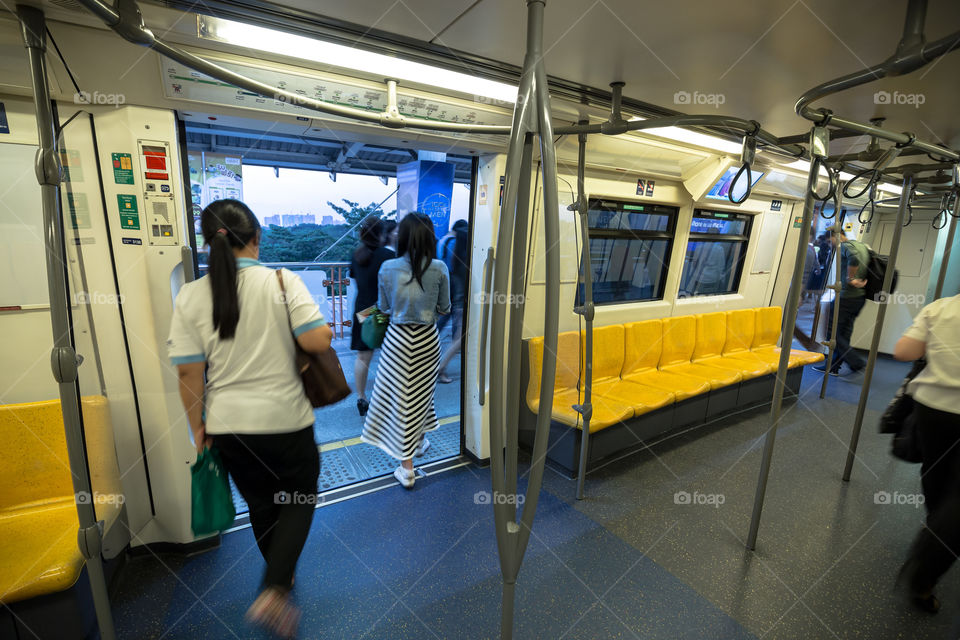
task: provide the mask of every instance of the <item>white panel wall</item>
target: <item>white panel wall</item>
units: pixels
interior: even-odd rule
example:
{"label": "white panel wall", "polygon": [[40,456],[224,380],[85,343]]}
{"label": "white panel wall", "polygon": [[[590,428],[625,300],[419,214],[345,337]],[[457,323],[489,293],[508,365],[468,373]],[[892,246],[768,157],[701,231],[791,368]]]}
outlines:
{"label": "white panel wall", "polygon": [[[609,174],[587,173],[585,186],[588,197],[606,197],[645,204],[657,203],[679,207],[676,235],[672,247],[669,271],[662,300],[638,303],[597,305],[595,317],[596,327],[655,318],[770,305],[778,272],[775,267],[766,273],[750,274],[756,252],[763,218],[770,207],[770,199],[765,197],[751,198],[738,207],[722,201],[694,202],[680,183],[657,180],[654,198],[636,196],[636,176],[613,177]],[[730,295],[678,298],[677,294],[694,208],[735,211],[755,215],[738,292]],[[581,238],[574,214],[566,210],[566,205],[572,201],[570,185],[576,185],[576,176],[562,173],[559,187],[561,206],[561,258],[562,266],[560,331],[578,330],[579,316],[573,313]],[[538,193],[531,238],[536,250],[530,266],[525,303],[524,338],[543,335],[544,287],[542,280],[543,241],[542,234],[542,193]],[[770,218],[783,228],[779,234],[781,246],[785,235],[789,246],[791,237],[795,239],[791,216],[776,215]],[[782,211],[791,212],[791,202],[784,202]],[[781,258],[779,250],[772,264],[777,265]],[[781,267],[779,277],[787,277]],[[793,258],[791,254],[789,265],[791,270]]]}

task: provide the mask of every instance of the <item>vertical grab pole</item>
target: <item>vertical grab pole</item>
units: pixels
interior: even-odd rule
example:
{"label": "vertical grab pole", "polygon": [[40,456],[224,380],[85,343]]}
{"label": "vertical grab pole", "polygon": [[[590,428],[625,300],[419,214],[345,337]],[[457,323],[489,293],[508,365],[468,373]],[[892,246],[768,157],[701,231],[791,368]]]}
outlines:
{"label": "vertical grab pole", "polygon": [[[523,557],[526,542],[517,519],[516,507],[504,499],[507,489],[515,489],[518,428],[516,406],[512,416],[507,390],[519,385],[517,367],[505,367],[505,356],[518,352],[521,336],[514,322],[508,329],[506,321],[506,305],[511,304],[511,318],[523,311],[517,287],[525,281],[526,260],[512,260],[512,252],[526,245],[526,221],[517,224],[517,215],[529,216],[529,197],[520,203],[520,195],[530,191],[532,135],[538,131],[538,106],[548,114],[546,127],[540,115],[539,122],[545,178],[549,172],[547,165],[555,162],[549,120],[549,102],[537,105],[546,97],[546,80],[542,57],[542,31],[545,0],[528,0],[527,46],[509,142],[503,204],[500,215],[490,306],[490,423],[492,502],[503,583],[501,639],[512,640],[516,580]],[[558,317],[558,282],[556,181],[555,163],[549,180],[545,179],[545,232],[547,239],[547,280],[545,342],[540,406],[551,407],[555,375]],[[540,412],[537,421],[534,453],[523,514],[527,527],[532,521],[541,484],[550,413]],[[519,266],[520,274],[511,274],[513,265]],[[512,457],[505,460],[505,452]]]}
{"label": "vertical grab pole", "polygon": [[[829,372],[832,366],[836,348],[836,334],[838,326],[838,303],[839,295],[842,289],[841,258],[840,245],[838,241],[833,247],[835,275],[835,282],[827,287],[833,291],[832,309],[830,322],[831,326],[826,342],[828,349],[827,357],[825,363],[825,371],[821,385],[820,398],[824,399],[829,378]],[[845,211],[837,215],[839,228],[842,229],[845,217]],[[839,237],[838,231],[833,237]]]}
{"label": "vertical grab pole", "polygon": [[935,289],[934,300],[939,299],[942,295],[945,279],[951,256],[957,227],[958,217],[960,217],[960,185],[956,184],[957,171],[955,167],[954,173],[955,179],[954,190],[955,188],[954,210],[951,216],[950,227],[948,233],[939,271],[937,283]]}
{"label": "vertical grab pole", "polygon": [[[518,533],[518,551],[521,559],[529,540],[541,489],[548,441],[551,412],[542,410],[553,406],[554,386],[556,372],[560,299],[559,291],[560,273],[559,248],[559,208],[556,154],[553,137],[552,114],[547,80],[541,48],[543,12],[545,0],[528,0],[532,24],[537,26],[535,79],[534,86],[537,102],[543,188],[543,222],[545,250],[544,364],[541,377],[540,404],[528,483]],[[507,425],[512,439],[518,438],[516,419]]]}
{"label": "vertical grab pole", "polygon": [[[45,13],[31,6],[17,5],[17,12],[29,61],[40,146],[36,158],[36,175],[41,189],[48,288],[53,336],[51,363],[54,377],[58,383],[70,469],[76,495],[93,495],[85,452],[77,377],[78,358],[72,343],[65,264],[67,260],[63,237],[63,223],[60,211],[60,192],[61,168],[55,146],[56,126],[48,86],[48,75],[45,61],[46,45]],[[101,554],[103,523],[97,521],[93,501],[76,499],[79,526],[78,546],[85,559],[101,639],[114,640],[115,634]]]}
{"label": "vertical grab pole", "polygon": [[[766,434],[761,465],[747,544],[747,548],[751,550],[755,549],[761,515],[772,458],[776,434],[779,423],[791,349],[788,340],[793,336],[803,283],[803,272],[809,233],[813,219],[814,205],[814,191],[818,182],[820,162],[813,158],[809,171],[803,213],[803,220],[799,236],[794,268],[781,330],[784,342],[780,351],[770,416],[771,425]],[[816,137],[817,127],[813,127],[811,134],[812,139]],[[812,152],[816,145],[811,144]]]}
{"label": "vertical grab pole", "polygon": [[[886,313],[887,303],[878,300],[879,304],[867,363],[865,369],[861,392],[842,479],[846,482],[850,480],[870,389],[870,385],[878,353],[880,339]],[[887,268],[884,278],[882,291],[889,295],[905,219],[914,183],[912,174],[905,172],[896,223],[893,234]]]}
{"label": "vertical grab pole", "polygon": [[[578,151],[577,200],[574,206],[579,214],[582,240],[581,265],[577,280],[582,279],[584,295],[582,304],[575,307],[574,311],[585,318],[585,361],[584,366],[585,374],[583,403],[574,407],[583,416],[583,423],[576,496],[579,501],[584,498],[585,475],[589,448],[590,426],[592,415],[593,340],[593,324],[595,307],[592,296],[591,254],[589,241],[588,206],[585,191],[585,160],[587,135],[582,133],[578,135]],[[619,113],[619,90],[614,93],[615,103],[615,112]],[[584,120],[579,124],[587,124]]]}

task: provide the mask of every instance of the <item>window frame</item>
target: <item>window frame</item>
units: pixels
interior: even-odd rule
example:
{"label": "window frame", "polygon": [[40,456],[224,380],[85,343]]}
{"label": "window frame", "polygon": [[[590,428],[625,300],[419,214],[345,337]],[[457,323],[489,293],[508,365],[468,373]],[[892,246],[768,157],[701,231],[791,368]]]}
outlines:
{"label": "window frame", "polygon": [[[667,244],[664,253],[666,259],[660,271],[659,281],[657,285],[658,296],[640,299],[625,299],[597,302],[594,298],[593,305],[598,306],[606,306],[628,304],[639,304],[664,301],[680,211],[680,206],[651,202],[646,202],[596,196],[589,196],[587,206],[587,243],[595,240],[665,240]],[[635,213],[667,216],[667,229],[663,231],[624,229],[595,228],[590,226],[590,212],[595,210],[622,213]],[[576,304],[582,304],[585,297],[585,291],[582,282],[575,294]],[[625,207],[649,207],[657,211],[635,211]],[[615,210],[603,206],[603,202],[618,205]],[[595,299],[596,295],[596,281],[591,280]],[[593,278],[593,271],[591,267],[590,273],[583,275]],[[591,249],[591,263],[595,253]]]}
{"label": "window frame", "polygon": [[[690,222],[691,230],[695,219],[702,218],[744,220],[746,224],[743,234],[717,234],[689,231],[685,251],[685,255],[690,242],[715,242],[727,244],[743,243],[743,250],[741,259],[737,261],[733,290],[720,293],[704,294],[693,294],[682,296],[683,299],[712,296],[739,295],[742,283],[742,276],[750,245],[754,219],[757,214],[713,208],[700,208],[694,207]],[[680,285],[684,279],[684,275],[687,265],[685,256],[684,263],[679,275],[678,290],[678,298],[680,298]]]}

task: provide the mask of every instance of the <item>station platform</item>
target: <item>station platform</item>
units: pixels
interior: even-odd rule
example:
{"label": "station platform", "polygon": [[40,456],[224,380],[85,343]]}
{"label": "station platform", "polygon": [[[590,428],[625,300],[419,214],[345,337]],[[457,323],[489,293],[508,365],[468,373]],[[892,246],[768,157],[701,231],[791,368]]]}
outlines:
{"label": "station platform", "polygon": [[[919,469],[889,456],[889,437],[876,433],[876,422],[907,366],[882,358],[878,364],[851,483],[840,480],[860,386],[833,379],[826,400],[818,400],[821,375],[807,369],[800,400],[786,409],[778,436],[757,551],[744,549],[768,415],[764,408],[727,418],[595,470],[587,477],[587,500],[575,501],[575,482],[548,470],[529,546],[517,586],[516,638],[810,639],[814,638],[955,639],[954,623],[960,612],[960,585],[950,572],[937,592],[945,607],[936,617],[914,611],[894,586],[896,573],[924,516],[923,508],[878,500],[878,492],[916,494],[920,492]],[[500,577],[491,509],[482,496],[490,490],[489,469],[471,465],[419,479],[411,492],[398,486],[319,508],[298,569],[295,597],[304,610],[300,638],[497,638],[499,633]],[[113,596],[114,613],[121,638],[267,638],[243,622],[243,613],[256,594],[263,567],[251,531],[246,529],[225,535],[220,548],[197,556],[141,556],[131,560]],[[678,499],[680,493],[715,497],[710,504]]]}

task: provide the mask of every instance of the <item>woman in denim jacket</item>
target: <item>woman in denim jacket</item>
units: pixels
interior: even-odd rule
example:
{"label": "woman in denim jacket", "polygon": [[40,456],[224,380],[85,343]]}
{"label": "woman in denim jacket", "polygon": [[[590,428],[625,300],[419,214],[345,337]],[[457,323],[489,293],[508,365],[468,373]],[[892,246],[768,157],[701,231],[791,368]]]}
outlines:
{"label": "woman in denim jacket", "polygon": [[383,262],[378,275],[379,295],[377,306],[380,312],[390,316],[390,323],[382,345],[377,377],[362,435],[363,441],[378,447],[402,463],[393,473],[401,485],[408,489],[414,486],[413,456],[422,454],[429,445],[424,433],[439,427],[434,405],[434,397],[441,353],[436,323],[438,316],[450,313],[451,308],[449,275],[446,265],[435,257],[436,240],[432,220],[421,213],[410,213],[399,223],[398,258]]}

